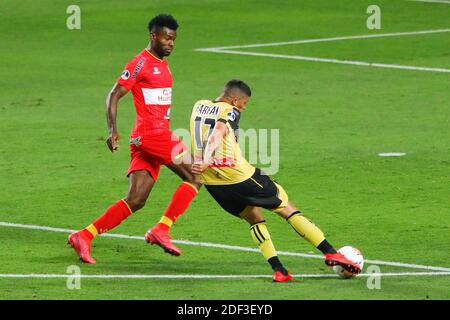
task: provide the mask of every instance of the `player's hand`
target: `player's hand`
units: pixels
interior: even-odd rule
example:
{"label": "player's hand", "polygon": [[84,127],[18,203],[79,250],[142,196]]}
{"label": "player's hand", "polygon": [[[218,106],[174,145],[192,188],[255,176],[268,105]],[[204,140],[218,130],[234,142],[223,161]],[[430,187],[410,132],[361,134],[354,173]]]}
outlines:
{"label": "player's hand", "polygon": [[118,141],[120,140],[120,137],[118,133],[116,132],[112,132],[106,141],[106,143],[108,147],[111,152],[117,151],[119,147]]}
{"label": "player's hand", "polygon": [[204,162],[197,162],[192,165],[192,173],[198,175],[199,175],[206,170],[209,166],[209,164]]}

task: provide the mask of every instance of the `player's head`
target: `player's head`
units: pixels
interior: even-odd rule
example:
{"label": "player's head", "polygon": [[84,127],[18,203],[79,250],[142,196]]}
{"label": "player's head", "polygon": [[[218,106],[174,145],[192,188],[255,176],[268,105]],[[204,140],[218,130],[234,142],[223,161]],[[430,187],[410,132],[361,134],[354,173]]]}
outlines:
{"label": "player's head", "polygon": [[223,90],[221,96],[227,100],[227,102],[234,106],[240,110],[244,110],[247,102],[251,96],[251,89],[246,83],[241,80],[235,79],[228,81]]}
{"label": "player's head", "polygon": [[176,37],[176,31],[178,27],[178,23],[171,15],[165,14],[160,14],[151,19],[148,25],[148,28],[150,33],[151,49],[155,51],[160,57],[169,56],[173,50],[174,44]]}

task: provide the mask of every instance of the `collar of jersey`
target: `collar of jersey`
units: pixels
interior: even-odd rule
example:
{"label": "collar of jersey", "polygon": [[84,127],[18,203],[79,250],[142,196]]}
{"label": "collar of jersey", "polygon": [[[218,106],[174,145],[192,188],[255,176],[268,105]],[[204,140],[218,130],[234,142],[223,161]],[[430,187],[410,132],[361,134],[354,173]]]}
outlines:
{"label": "collar of jersey", "polygon": [[145,51],[152,57],[162,63],[166,60],[160,59],[154,55],[146,48],[145,47]]}
{"label": "collar of jersey", "polygon": [[238,108],[226,102],[222,101],[210,100],[211,102],[215,104],[218,103],[223,103],[228,105],[232,107],[233,109],[234,110],[238,112],[240,115],[241,111]]}

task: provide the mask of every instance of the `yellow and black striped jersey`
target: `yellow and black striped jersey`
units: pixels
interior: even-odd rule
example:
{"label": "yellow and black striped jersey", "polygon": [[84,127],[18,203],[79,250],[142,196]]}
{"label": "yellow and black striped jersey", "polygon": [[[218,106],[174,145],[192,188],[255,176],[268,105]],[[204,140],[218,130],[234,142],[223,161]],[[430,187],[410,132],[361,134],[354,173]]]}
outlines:
{"label": "yellow and black striped jersey", "polygon": [[224,102],[214,102],[210,100],[199,100],[194,105],[191,116],[190,123],[191,139],[193,154],[195,159],[203,159],[203,152],[209,137],[212,132],[216,122],[221,121],[227,124],[227,134],[223,137],[221,146],[216,151],[213,155],[213,162],[207,170],[205,170],[201,176],[201,183],[208,185],[226,185],[239,183],[251,177],[255,171],[255,167],[249,164],[242,154],[234,131],[237,127],[236,119],[239,115],[237,109],[233,111],[233,106]]}

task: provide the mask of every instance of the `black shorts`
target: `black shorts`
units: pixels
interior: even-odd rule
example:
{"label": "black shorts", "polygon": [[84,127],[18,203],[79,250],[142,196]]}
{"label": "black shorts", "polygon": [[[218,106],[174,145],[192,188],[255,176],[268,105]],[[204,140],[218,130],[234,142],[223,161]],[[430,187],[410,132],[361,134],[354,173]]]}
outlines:
{"label": "black shorts", "polygon": [[271,180],[269,176],[262,174],[260,169],[256,168],[255,172],[252,177],[240,183],[228,185],[206,185],[205,187],[211,195],[219,204],[223,209],[232,214],[238,217],[249,206],[260,207],[275,211],[283,209],[287,204],[288,199],[286,193],[282,187]]}

